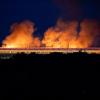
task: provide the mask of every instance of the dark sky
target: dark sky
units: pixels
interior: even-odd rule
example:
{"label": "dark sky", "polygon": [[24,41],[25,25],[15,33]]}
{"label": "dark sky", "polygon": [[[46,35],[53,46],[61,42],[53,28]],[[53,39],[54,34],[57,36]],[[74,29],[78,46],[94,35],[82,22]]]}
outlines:
{"label": "dark sky", "polygon": [[99,20],[100,18],[100,2],[96,0],[0,0],[0,43],[4,37],[9,33],[10,26],[15,22],[21,21],[27,19],[31,20],[31,21],[35,22],[37,29],[37,30],[36,34],[40,35],[49,27],[54,25],[59,17],[61,17],[67,20],[78,19],[76,20],[81,20],[85,18],[91,19],[95,19]]}

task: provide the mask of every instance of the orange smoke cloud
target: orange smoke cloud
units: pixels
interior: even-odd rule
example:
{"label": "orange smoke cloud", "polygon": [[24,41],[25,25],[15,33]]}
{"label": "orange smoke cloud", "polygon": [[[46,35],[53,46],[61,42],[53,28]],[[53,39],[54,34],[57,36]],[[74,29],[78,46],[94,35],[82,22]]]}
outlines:
{"label": "orange smoke cloud", "polygon": [[68,48],[71,41],[75,39],[77,35],[77,31],[76,30],[78,23],[75,21],[66,23],[61,20],[59,20],[56,26],[51,28],[50,28],[45,32],[44,37],[42,41],[43,45],[44,43],[46,47],[63,48]]}
{"label": "orange smoke cloud", "polygon": [[33,37],[33,34],[35,30],[34,25],[32,22],[28,21],[22,21],[24,22],[14,24],[13,26],[12,24],[10,36],[9,34],[2,43],[3,44],[2,47],[11,48],[31,48],[35,46],[36,47],[40,46],[40,42],[38,38]]}
{"label": "orange smoke cloud", "polygon": [[33,23],[29,21],[24,21],[20,23],[15,23],[17,24],[12,25],[11,29],[11,33],[4,39],[2,43],[2,47],[7,48],[26,48],[41,47],[43,46],[47,48],[49,47],[52,48],[87,48],[92,46],[96,37],[98,36],[99,32],[99,26],[97,22],[95,21],[89,20],[85,20],[81,22],[80,27],[80,32],[77,31],[79,23],[76,21],[66,22],[62,20],[58,20],[57,24],[53,27],[49,28],[44,34],[44,36],[42,40],[40,41],[41,40],[37,37],[34,37],[33,34],[35,31],[34,23]]}
{"label": "orange smoke cloud", "polygon": [[42,41],[43,45],[44,43],[46,47],[62,48],[87,48],[92,46],[93,42],[93,41],[96,37],[99,31],[98,25],[97,22],[93,21],[84,20],[81,24],[81,26],[80,24],[81,29],[79,33],[77,31],[78,26],[78,22],[74,21],[70,22],[65,22],[61,20],[59,20],[56,26],[51,28],[50,28],[45,32],[44,37]]}
{"label": "orange smoke cloud", "polygon": [[81,24],[80,27],[81,25],[81,30],[79,34],[78,43],[79,43],[81,48],[84,47],[84,48],[91,47],[92,46],[95,39],[99,33],[99,27],[97,26],[99,26],[97,22],[95,21],[88,20],[84,20]]}

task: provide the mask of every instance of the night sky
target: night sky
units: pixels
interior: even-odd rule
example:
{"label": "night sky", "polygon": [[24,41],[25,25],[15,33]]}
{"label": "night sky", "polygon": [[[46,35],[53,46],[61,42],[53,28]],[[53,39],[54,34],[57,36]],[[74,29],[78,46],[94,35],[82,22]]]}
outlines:
{"label": "night sky", "polygon": [[99,22],[100,16],[100,4],[99,0],[0,0],[0,42],[4,39],[7,34],[9,33],[10,27],[13,23],[22,21],[27,19],[32,21],[35,22],[36,28],[37,26],[37,31],[34,33],[38,35],[38,36],[42,36],[45,31],[46,31],[48,27],[53,26],[54,26],[58,18],[62,18],[68,20],[70,20],[75,19],[79,21],[87,18],[88,19],[97,19]]}

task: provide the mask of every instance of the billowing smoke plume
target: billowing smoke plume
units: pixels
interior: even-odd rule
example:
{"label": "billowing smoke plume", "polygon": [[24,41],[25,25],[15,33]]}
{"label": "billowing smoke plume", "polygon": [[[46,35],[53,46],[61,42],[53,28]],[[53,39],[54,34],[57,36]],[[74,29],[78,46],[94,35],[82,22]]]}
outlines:
{"label": "billowing smoke plume", "polygon": [[97,41],[95,40],[96,38],[99,34],[99,24],[95,21],[89,20],[85,20],[81,23],[80,28],[81,26],[81,32],[80,30],[79,36],[77,41],[80,45],[81,49],[83,47],[90,47],[94,45],[94,40]]}
{"label": "billowing smoke plume", "polygon": [[68,48],[69,47],[69,43],[73,40],[75,40],[77,36],[77,29],[76,31],[78,23],[76,21],[70,22],[66,22],[66,23],[61,20],[58,21],[56,26],[48,29],[44,34],[44,39],[43,37],[42,43],[45,44],[46,47],[63,48]]}
{"label": "billowing smoke plume", "polygon": [[78,26],[78,22],[74,21],[70,22],[65,22],[60,20],[60,22],[58,19],[58,22],[56,26],[54,27],[49,28],[46,32],[45,31],[44,37],[42,41],[43,45],[44,43],[46,47],[62,48],[87,48],[92,46],[96,37],[97,37],[99,33],[99,29],[98,24],[96,21],[89,20],[91,21],[88,20],[84,20],[83,22],[81,22],[80,26],[81,28],[79,34],[77,30]]}
{"label": "billowing smoke plume", "polygon": [[33,34],[35,30],[34,23],[33,23],[29,21],[24,21],[20,23],[16,23],[11,26],[11,31],[10,35],[6,37],[4,41],[2,42],[3,46],[1,47],[12,48],[26,48],[39,47],[40,45],[40,41],[38,37],[33,37]]}
{"label": "billowing smoke plume", "polygon": [[[80,24],[76,21],[64,21],[60,19],[59,19],[55,27],[52,27],[46,30],[46,33],[45,31],[44,36],[40,42],[40,39],[38,37],[34,37],[35,28],[33,23],[29,21],[26,21],[12,25],[11,30],[10,36],[9,34],[2,43],[3,44],[2,47],[9,48],[32,48],[36,47],[57,48],[86,48],[95,46],[96,40],[98,36],[100,40],[100,34],[99,23],[93,20],[83,20]],[[79,27],[80,25],[80,31],[77,31]]]}

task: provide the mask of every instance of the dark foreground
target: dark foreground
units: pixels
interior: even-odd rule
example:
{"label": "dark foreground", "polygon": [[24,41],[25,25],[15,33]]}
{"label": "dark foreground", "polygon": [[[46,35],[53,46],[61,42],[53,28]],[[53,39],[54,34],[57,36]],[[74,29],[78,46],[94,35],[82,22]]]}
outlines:
{"label": "dark foreground", "polygon": [[[45,55],[33,54],[27,55],[23,54],[11,55],[0,55],[0,76],[1,90],[0,88],[1,93],[0,95],[5,96],[18,96],[16,97],[17,99],[15,100],[23,100],[20,98],[24,98],[26,96],[46,96],[44,97],[32,97],[34,98],[32,99],[37,98],[36,100],[40,99],[49,100],[69,100],[72,98],[77,98],[85,100],[87,98],[98,98],[100,95],[100,81],[99,83],[100,77],[100,55],[92,54],[80,53],[68,54],[66,55],[58,53],[52,53],[54,54]],[[26,98],[28,100],[29,97]],[[70,99],[67,98],[70,97]]]}

